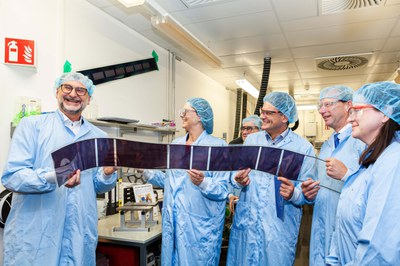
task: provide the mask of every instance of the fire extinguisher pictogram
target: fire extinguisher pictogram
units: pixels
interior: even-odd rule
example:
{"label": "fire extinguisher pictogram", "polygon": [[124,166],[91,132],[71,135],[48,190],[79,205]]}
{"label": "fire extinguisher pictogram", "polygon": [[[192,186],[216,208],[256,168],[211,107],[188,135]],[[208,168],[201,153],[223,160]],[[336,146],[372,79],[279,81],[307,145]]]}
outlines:
{"label": "fire extinguisher pictogram", "polygon": [[18,49],[17,42],[13,40],[6,45],[8,45],[9,53],[8,61],[11,62],[18,62]]}

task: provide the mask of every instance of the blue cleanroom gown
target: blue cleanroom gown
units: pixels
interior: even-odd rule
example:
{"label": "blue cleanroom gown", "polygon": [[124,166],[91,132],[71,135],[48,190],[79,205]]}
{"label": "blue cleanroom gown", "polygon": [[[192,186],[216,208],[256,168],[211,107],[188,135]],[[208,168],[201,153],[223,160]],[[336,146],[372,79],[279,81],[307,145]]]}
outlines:
{"label": "blue cleanroom gown", "polygon": [[[326,175],[326,167],[325,162],[317,161],[318,169],[318,180],[328,179],[332,183],[330,187],[328,182],[323,183],[332,189],[325,188],[321,186],[314,203],[311,233],[309,265],[314,266],[325,265],[325,259],[329,252],[329,248],[332,234],[334,229],[336,210],[340,194],[341,188],[344,182],[331,178]],[[359,158],[361,154],[365,149],[365,145],[362,141],[355,139],[351,136],[352,129],[349,123],[339,135],[340,141],[339,145],[335,150],[333,133],[330,137],[323,145],[318,158],[325,159],[331,157],[335,158],[343,162],[348,169],[346,176],[347,177],[357,171],[359,167]]]}
{"label": "blue cleanroom gown", "polygon": [[15,131],[12,141],[8,160],[3,172],[2,183],[8,189],[13,191],[12,208],[7,220],[4,233],[4,265],[95,265],[95,252],[97,244],[97,210],[96,193],[103,193],[115,187],[116,175],[104,176],[102,168],[95,168],[81,172],[81,184],[73,188],[60,187],[45,180],[45,174],[54,170],[51,152],[62,146],[78,141],[91,138],[106,137],[105,133],[84,119],[79,132],[76,137],[71,130],[64,125],[63,115],[59,110],[53,113],[23,118]]}
{"label": "blue cleanroom gown", "polygon": [[[198,266],[218,265],[222,240],[222,234],[225,216],[226,200],[228,194],[229,172],[204,172],[205,176],[204,181],[198,186],[193,184],[186,170],[167,170],[165,175],[162,171],[150,171],[153,173],[148,182],[158,186],[164,187],[164,199],[162,213],[162,265],[170,266],[200,265]],[[211,136],[204,131],[193,145],[214,146],[225,146],[226,142],[224,140]],[[186,144],[187,135],[173,140],[173,144]]]}
{"label": "blue cleanroom gown", "polygon": [[329,265],[400,265],[400,195],[399,191],[400,185],[400,138],[386,148],[375,163],[367,168],[361,167],[360,170],[346,180],[339,200],[337,213],[335,230],[332,237],[332,241],[329,255],[326,260]]}
{"label": "blue cleanroom gown", "polygon": [[[274,175],[254,170],[250,172],[251,183],[242,189],[236,208],[234,219],[230,234],[227,263],[229,266],[233,265],[244,266],[257,265],[286,266],[293,265],[295,257],[296,246],[302,214],[301,204],[309,203],[301,192],[301,182],[295,182],[298,197],[284,202],[284,221],[277,217],[275,201],[275,196]],[[263,131],[249,135],[245,141],[245,145],[257,145],[268,146],[290,150],[304,154],[315,156],[312,145],[306,140],[288,129],[287,135],[279,142],[276,145],[268,144],[266,137],[266,133]],[[316,174],[315,163],[315,158],[305,157],[298,179],[303,181],[309,178],[314,179]]]}

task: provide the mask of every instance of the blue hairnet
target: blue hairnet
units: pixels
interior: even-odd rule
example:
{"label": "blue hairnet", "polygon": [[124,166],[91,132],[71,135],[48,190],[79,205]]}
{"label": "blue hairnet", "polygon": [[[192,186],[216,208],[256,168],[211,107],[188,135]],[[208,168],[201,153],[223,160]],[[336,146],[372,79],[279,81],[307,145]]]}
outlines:
{"label": "blue hairnet", "polygon": [[327,87],[323,89],[320,93],[320,100],[324,99],[325,98],[331,98],[346,102],[353,99],[353,91],[350,87],[342,85],[335,85],[333,86]]}
{"label": "blue hairnet", "polygon": [[260,129],[261,129],[262,121],[259,116],[255,115],[251,115],[247,117],[242,120],[242,124],[247,123],[245,122],[250,122],[254,124],[254,125]]}
{"label": "blue hairnet", "polygon": [[295,101],[289,94],[282,92],[273,92],[268,94],[264,97],[263,102],[267,102],[271,104],[288,118],[289,123],[293,123],[297,121],[298,119],[297,109],[296,106]]}
{"label": "blue hairnet", "polygon": [[389,82],[380,82],[372,83],[364,85],[354,93],[353,103],[359,103],[372,105],[377,109],[396,122],[400,125],[400,85],[393,82]]}
{"label": "blue hairnet", "polygon": [[199,98],[192,98],[187,101],[196,111],[201,120],[202,124],[204,128],[208,134],[212,134],[213,130],[213,111],[210,105],[205,99]]}
{"label": "blue hairnet", "polygon": [[86,88],[88,92],[89,96],[92,96],[95,86],[91,80],[82,74],[80,73],[75,72],[71,72],[69,73],[64,73],[63,75],[56,79],[55,84],[55,89],[57,89],[63,84],[66,82],[71,81],[77,81],[83,84]]}

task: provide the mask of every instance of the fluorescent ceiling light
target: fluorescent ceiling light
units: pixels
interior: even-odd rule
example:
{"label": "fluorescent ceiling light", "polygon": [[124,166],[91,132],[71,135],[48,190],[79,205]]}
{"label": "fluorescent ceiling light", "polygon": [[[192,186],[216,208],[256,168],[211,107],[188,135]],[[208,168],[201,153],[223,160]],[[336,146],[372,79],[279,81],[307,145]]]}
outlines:
{"label": "fluorescent ceiling light", "polygon": [[249,82],[245,79],[238,79],[240,80],[236,80],[236,84],[247,92],[251,95],[256,98],[258,98],[259,94],[259,90],[258,90]]}
{"label": "fluorescent ceiling light", "polygon": [[132,7],[137,6],[143,5],[146,1],[147,0],[118,0],[119,2],[128,8]]}
{"label": "fluorescent ceiling light", "polygon": [[211,66],[216,67],[221,67],[222,63],[220,59],[207,47],[193,35],[182,26],[169,15],[163,16],[152,16],[151,21],[153,26],[171,40],[187,51],[191,54],[207,63]]}
{"label": "fluorescent ceiling light", "polygon": [[221,67],[222,63],[221,61],[212,51],[174,19],[155,1],[151,0],[117,0],[126,7],[129,8],[133,7],[144,8],[147,14],[151,16],[151,22],[154,28],[156,29],[172,42],[176,44],[191,55],[199,59],[204,61],[213,67]]}

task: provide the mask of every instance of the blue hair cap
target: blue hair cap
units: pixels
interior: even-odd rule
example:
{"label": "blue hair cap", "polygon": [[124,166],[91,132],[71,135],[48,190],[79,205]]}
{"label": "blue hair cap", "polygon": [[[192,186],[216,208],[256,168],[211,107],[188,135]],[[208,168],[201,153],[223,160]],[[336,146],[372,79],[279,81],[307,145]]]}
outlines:
{"label": "blue hair cap", "polygon": [[268,94],[264,97],[263,102],[267,102],[271,104],[288,118],[289,123],[293,123],[297,121],[298,119],[297,109],[296,106],[295,101],[288,93],[280,92],[273,92]]}
{"label": "blue hair cap", "polygon": [[69,73],[65,73],[58,78],[56,79],[55,84],[54,86],[56,90],[63,84],[66,82],[71,81],[77,81],[83,84],[86,88],[90,97],[93,93],[94,92],[95,86],[91,80],[82,74],[80,73],[75,72],[71,72]]}
{"label": "blue hair cap", "polygon": [[325,98],[331,98],[346,102],[353,99],[353,91],[350,87],[342,85],[333,85],[335,86],[330,86],[323,89],[320,93],[320,100],[324,99]]}
{"label": "blue hair cap", "polygon": [[393,82],[386,81],[384,82],[380,82],[365,84],[354,93],[353,103],[362,104],[368,104],[373,106],[387,116],[393,120],[400,125],[400,85]]}
{"label": "blue hair cap", "polygon": [[254,124],[254,125],[260,129],[261,129],[262,123],[262,121],[259,116],[255,115],[251,115],[247,117],[242,120],[242,124],[247,123],[245,122],[250,122]]}
{"label": "blue hair cap", "polygon": [[208,134],[212,134],[213,132],[213,111],[210,105],[205,99],[199,98],[192,98],[187,101],[195,110],[196,110],[197,114],[200,118],[204,129],[205,129]]}

